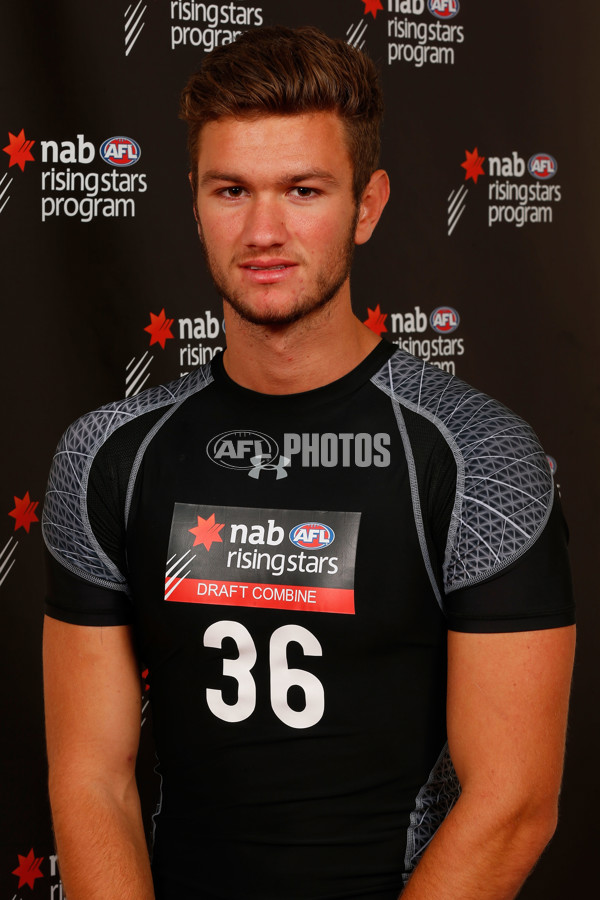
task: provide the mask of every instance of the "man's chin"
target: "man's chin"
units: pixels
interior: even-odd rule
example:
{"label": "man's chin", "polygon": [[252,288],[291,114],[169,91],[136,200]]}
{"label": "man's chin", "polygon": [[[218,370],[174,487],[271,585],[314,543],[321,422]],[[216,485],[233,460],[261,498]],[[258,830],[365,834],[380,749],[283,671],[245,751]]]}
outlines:
{"label": "man's chin", "polygon": [[224,296],[224,300],[238,317],[251,324],[255,325],[275,328],[287,326],[307,317],[321,309],[331,300],[332,296],[327,295],[318,299],[301,302],[286,310],[280,309],[260,310],[235,298]]}

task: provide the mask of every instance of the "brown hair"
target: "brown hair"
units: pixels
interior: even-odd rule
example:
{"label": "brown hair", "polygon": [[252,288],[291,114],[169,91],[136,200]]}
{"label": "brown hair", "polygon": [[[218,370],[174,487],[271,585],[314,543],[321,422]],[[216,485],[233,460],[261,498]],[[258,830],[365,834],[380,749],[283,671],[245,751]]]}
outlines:
{"label": "brown hair", "polygon": [[200,134],[204,124],[222,117],[250,117],[258,115],[290,115],[316,111],[336,111],[341,117],[345,126],[353,169],[353,190],[357,203],[378,163],[380,150],[379,129],[383,111],[383,100],[375,65],[368,57],[342,40],[331,38],[315,27],[310,26],[294,29],[282,26],[255,28],[244,33],[233,43],[216,48],[207,55],[199,71],[191,77],[182,93],[180,117],[188,123],[188,148],[190,157],[193,189],[195,195]]}

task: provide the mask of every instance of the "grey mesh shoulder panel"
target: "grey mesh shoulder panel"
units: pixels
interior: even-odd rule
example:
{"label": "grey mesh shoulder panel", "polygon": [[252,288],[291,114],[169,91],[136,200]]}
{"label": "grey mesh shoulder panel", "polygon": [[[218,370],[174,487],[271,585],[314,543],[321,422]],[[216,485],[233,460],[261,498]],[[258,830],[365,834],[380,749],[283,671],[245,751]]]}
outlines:
{"label": "grey mesh shoulder panel", "polygon": [[402,405],[427,418],[438,428],[453,452],[457,466],[457,488],[444,561],[444,585],[446,593],[485,580],[512,563],[531,546],[543,529],[551,510],[553,497],[553,481],[545,454],[530,426],[506,407],[447,373],[401,351],[397,351],[372,379],[374,384]]}
{"label": "grey mesh shoulder panel", "polygon": [[175,406],[212,382],[211,367],[207,365],[183,377],[165,385],[153,387],[131,398],[106,405],[81,417],[68,428],[58,445],[51,467],[42,519],[42,529],[47,548],[67,569],[93,583],[119,590],[127,590],[124,576],[103,551],[92,532],[87,511],[86,495],[90,470],[97,451],[116,430],[139,416],[162,407]]}

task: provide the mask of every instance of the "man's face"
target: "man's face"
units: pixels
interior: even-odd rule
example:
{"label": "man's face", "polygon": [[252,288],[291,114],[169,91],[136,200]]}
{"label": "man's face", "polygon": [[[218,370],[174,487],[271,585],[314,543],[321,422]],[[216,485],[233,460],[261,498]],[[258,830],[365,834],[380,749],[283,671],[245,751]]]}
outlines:
{"label": "man's face", "polygon": [[251,119],[223,118],[203,126],[199,149],[197,208],[200,236],[211,275],[221,296],[244,320],[263,325],[287,324],[304,317],[347,290],[354,244],[357,210],[352,191],[352,167],[345,142],[344,127],[339,117],[331,111],[297,115],[256,117]]}

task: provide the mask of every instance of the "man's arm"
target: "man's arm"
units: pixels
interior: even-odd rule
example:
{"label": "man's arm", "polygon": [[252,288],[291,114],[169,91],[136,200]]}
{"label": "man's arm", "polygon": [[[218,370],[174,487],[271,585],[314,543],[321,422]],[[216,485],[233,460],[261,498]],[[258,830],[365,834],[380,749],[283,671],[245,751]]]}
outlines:
{"label": "man's arm", "polygon": [[462,788],[461,796],[429,845],[402,896],[402,900],[513,900],[555,830],[562,769],[569,693],[575,641],[574,627],[506,634],[479,634],[449,633],[447,722],[450,753]]}
{"label": "man's arm", "polygon": [[44,674],[50,798],[62,880],[69,900],[152,900],[154,894],[135,778],[135,765],[139,739],[141,715],[141,680],[128,626],[90,627],[71,625],[46,617],[44,629]]}

